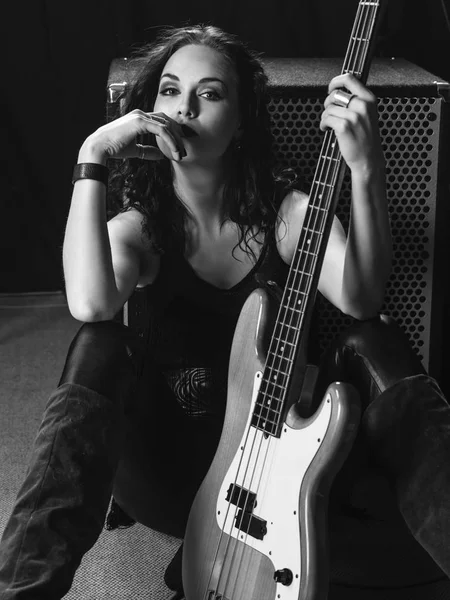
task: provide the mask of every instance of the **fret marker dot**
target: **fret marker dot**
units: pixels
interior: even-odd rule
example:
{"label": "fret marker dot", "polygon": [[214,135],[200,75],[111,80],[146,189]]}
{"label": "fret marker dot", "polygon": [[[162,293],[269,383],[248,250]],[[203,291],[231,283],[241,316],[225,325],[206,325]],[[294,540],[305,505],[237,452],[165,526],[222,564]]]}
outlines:
{"label": "fret marker dot", "polygon": [[311,241],[309,238],[307,241],[307,244],[310,244],[311,242]]}
{"label": "fret marker dot", "polygon": [[285,347],[283,345],[280,349],[281,352],[283,352]]}

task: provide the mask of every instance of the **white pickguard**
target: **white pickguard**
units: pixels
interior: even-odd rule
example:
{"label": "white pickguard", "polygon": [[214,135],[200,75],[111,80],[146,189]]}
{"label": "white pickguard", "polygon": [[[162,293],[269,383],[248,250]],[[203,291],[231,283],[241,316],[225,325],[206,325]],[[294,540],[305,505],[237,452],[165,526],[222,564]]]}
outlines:
{"label": "white pickguard", "polygon": [[[313,421],[306,427],[299,429],[293,429],[284,424],[280,438],[269,436],[265,438],[263,432],[250,425],[262,375],[259,371],[255,378],[251,408],[244,434],[236,454],[223,481],[218,498],[216,515],[218,525],[221,530],[267,556],[273,562],[274,571],[287,568],[291,570],[294,578],[292,584],[287,586],[278,583],[276,599],[298,600],[301,577],[300,537],[298,511],[300,490],[306,472],[322,443],[330,422],[332,406],[331,397],[328,393],[318,410]],[[228,488],[234,483],[256,494],[257,505],[252,513],[267,522],[267,532],[262,541],[238,530],[234,525],[238,508],[226,500]],[[308,536],[307,530],[301,534]]]}

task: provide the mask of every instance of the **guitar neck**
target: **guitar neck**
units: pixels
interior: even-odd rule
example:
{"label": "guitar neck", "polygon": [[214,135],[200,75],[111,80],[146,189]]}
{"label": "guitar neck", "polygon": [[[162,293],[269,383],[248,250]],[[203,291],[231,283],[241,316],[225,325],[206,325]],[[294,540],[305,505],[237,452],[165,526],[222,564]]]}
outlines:
{"label": "guitar neck", "polygon": [[[345,172],[345,165],[333,130],[326,130],[313,181],[308,205],[303,225],[292,261],[270,344],[260,389],[253,416],[253,424],[271,435],[279,436],[286,405],[286,398],[293,369],[296,362],[301,339],[310,320],[315,300],[320,273],[342,183]],[[360,0],[341,73],[351,73],[365,84],[367,78],[374,47],[375,34],[380,22],[381,10],[386,5],[379,0]]]}

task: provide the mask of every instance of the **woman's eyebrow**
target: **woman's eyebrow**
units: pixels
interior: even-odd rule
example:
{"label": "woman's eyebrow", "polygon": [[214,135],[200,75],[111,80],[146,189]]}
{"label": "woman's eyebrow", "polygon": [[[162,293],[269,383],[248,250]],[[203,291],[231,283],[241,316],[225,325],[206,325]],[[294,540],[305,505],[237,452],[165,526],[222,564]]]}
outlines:
{"label": "woman's eyebrow", "polygon": [[[215,77],[206,77],[199,80],[198,83],[218,82],[222,84],[225,88],[227,91],[227,86],[225,82],[219,78]],[[165,73],[161,76],[161,80],[165,77],[179,82],[181,80],[176,75],[169,73]]]}

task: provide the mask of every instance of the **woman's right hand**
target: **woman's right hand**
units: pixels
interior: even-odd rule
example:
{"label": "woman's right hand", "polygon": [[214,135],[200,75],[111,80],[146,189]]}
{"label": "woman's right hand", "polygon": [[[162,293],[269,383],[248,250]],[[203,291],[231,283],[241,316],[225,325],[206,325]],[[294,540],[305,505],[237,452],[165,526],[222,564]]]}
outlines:
{"label": "woman's right hand", "polygon": [[[159,160],[165,157],[178,162],[187,154],[182,139],[182,126],[162,112],[154,113],[146,112],[136,109],[102,126],[87,138],[80,149],[78,162],[98,162],[106,165],[107,158],[140,158],[146,160]],[[137,143],[137,136],[148,133],[154,134],[160,138],[162,150],[155,146],[144,146]]]}

